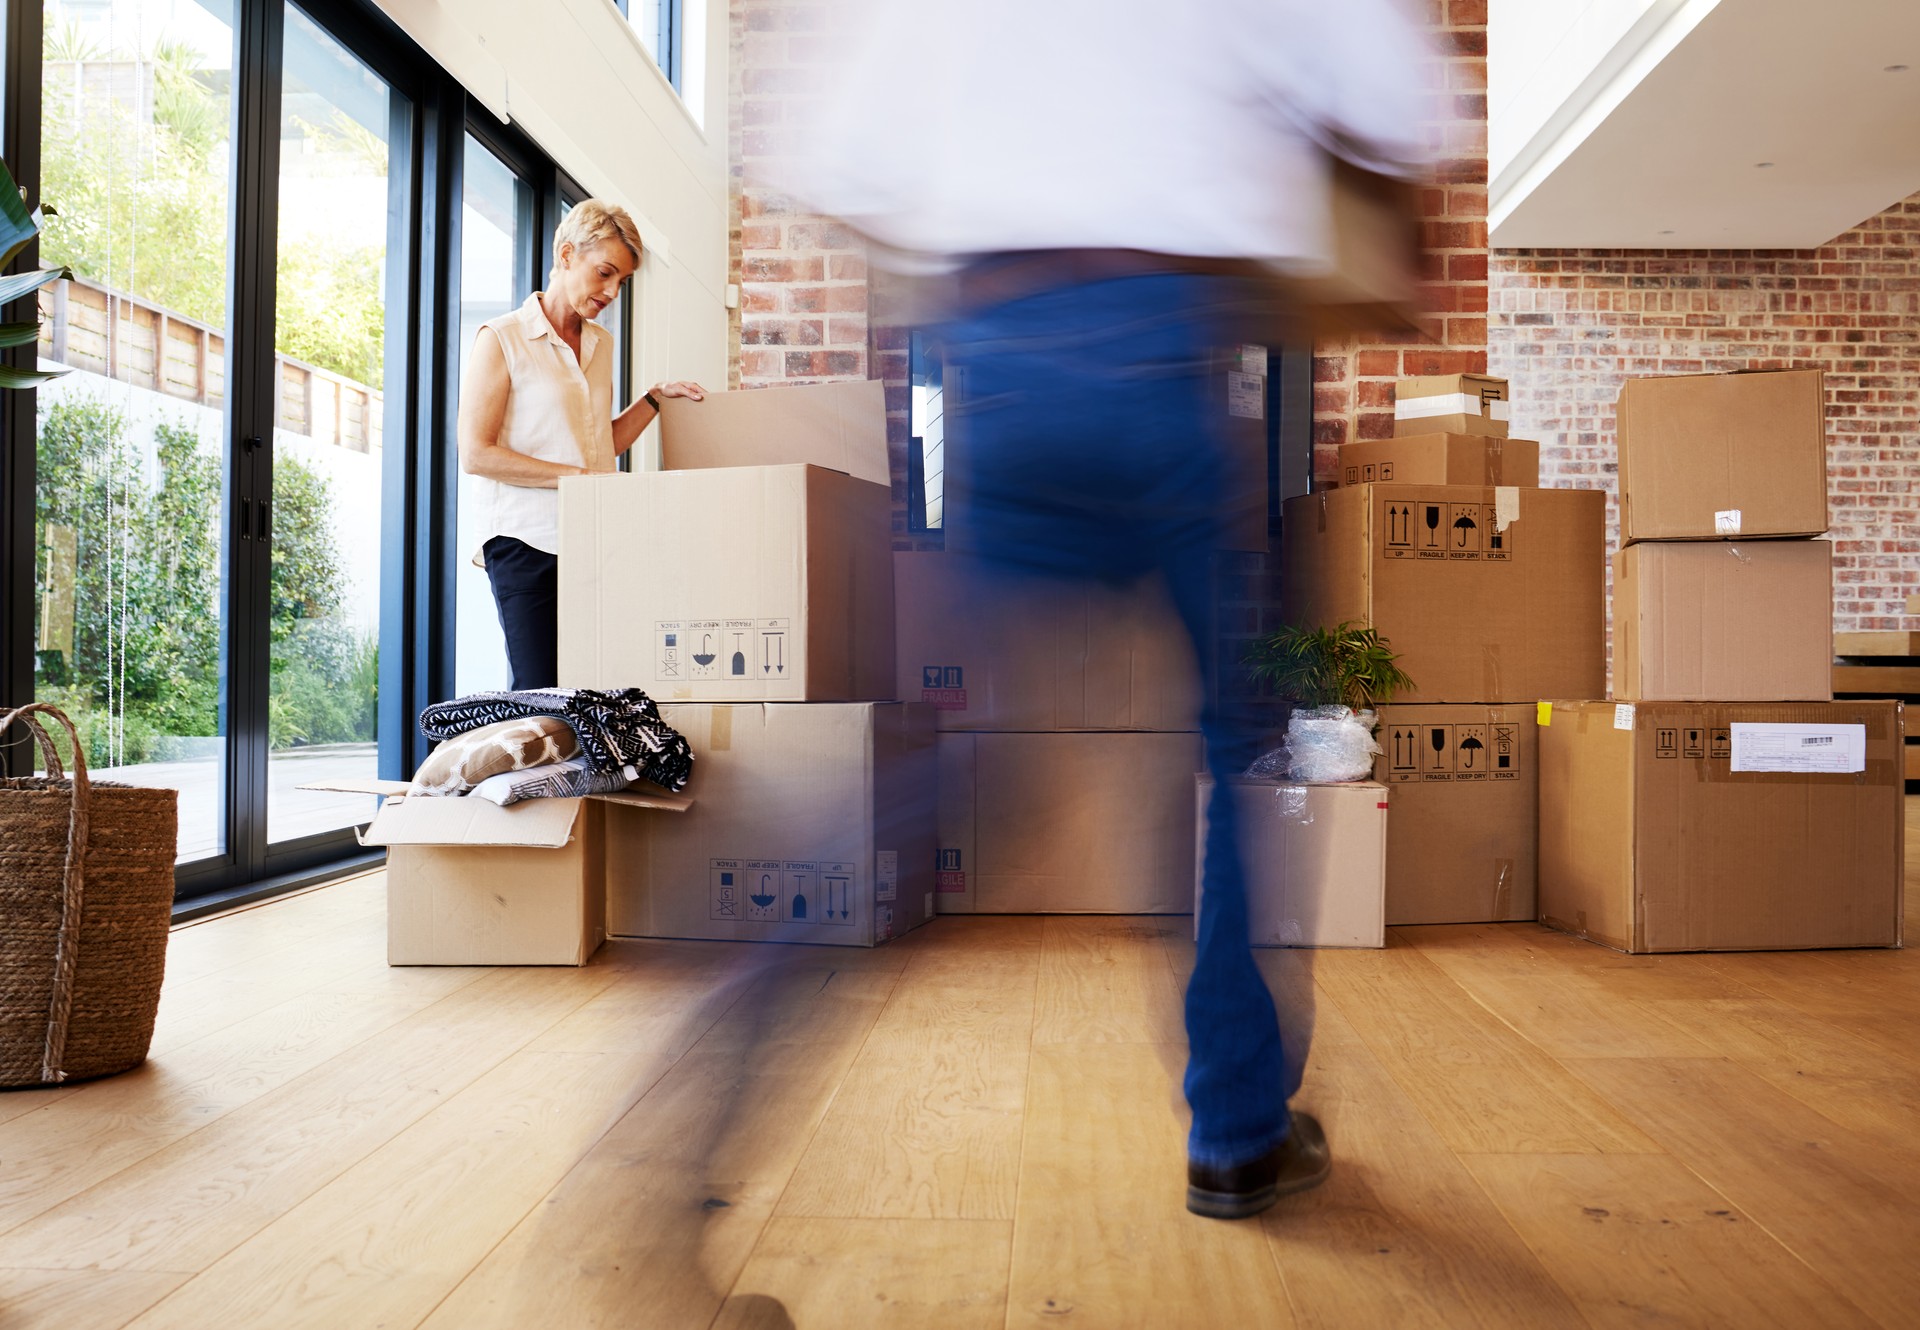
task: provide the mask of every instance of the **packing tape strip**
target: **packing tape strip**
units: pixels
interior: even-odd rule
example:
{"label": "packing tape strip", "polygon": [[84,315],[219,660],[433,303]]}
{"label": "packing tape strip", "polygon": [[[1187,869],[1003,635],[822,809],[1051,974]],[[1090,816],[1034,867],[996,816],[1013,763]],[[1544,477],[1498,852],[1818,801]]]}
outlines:
{"label": "packing tape strip", "polygon": [[1514,486],[1495,486],[1495,521],[1496,531],[1503,532],[1520,517],[1521,496],[1520,487]]}
{"label": "packing tape strip", "polygon": [[716,704],[711,707],[710,714],[709,752],[722,752],[730,750],[733,724],[733,707],[723,704]]}
{"label": "packing tape strip", "polygon": [[1502,398],[1483,401],[1480,395],[1473,393],[1453,393],[1410,397],[1396,397],[1395,418],[1402,420],[1422,419],[1439,416],[1460,414],[1504,421],[1510,419],[1510,403]]}
{"label": "packing tape strip", "polygon": [[1483,646],[1483,690],[1486,697],[1498,699],[1505,696],[1501,688],[1501,651],[1498,643],[1488,643]]}
{"label": "packing tape strip", "polygon": [[1504,921],[1512,916],[1514,907],[1513,898],[1515,872],[1512,858],[1495,858],[1495,876],[1492,907],[1493,918]]}
{"label": "packing tape strip", "polygon": [[[1483,484],[1489,487],[1499,486],[1503,476],[1503,451],[1504,439],[1496,438],[1489,438],[1484,441],[1483,458]],[[1505,530],[1505,521],[1498,521],[1498,506],[1496,502],[1497,529]]]}
{"label": "packing tape strip", "polygon": [[1326,491],[1322,491],[1319,496],[1319,501],[1317,506],[1318,524],[1318,534],[1325,534],[1327,527],[1328,496]]}

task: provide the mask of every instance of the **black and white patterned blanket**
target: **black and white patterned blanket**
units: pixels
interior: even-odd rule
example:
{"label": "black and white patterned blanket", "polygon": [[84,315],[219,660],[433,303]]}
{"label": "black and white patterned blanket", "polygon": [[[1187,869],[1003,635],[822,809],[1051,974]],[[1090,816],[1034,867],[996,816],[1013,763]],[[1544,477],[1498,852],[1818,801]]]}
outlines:
{"label": "black and white patterned blanket", "polygon": [[662,720],[656,703],[643,691],[634,687],[612,691],[556,688],[505,692],[483,692],[428,706],[420,716],[421,731],[430,738],[442,741],[495,722],[547,714],[564,720],[575,733],[583,756],[597,773],[624,773],[629,781],[643,777],[671,792],[682,792],[690,778],[694,756],[686,739]]}

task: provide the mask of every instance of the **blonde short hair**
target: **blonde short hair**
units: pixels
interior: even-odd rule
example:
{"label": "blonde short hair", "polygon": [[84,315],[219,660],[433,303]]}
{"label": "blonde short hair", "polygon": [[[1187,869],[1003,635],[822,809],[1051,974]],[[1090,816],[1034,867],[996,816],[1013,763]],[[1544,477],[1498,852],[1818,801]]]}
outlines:
{"label": "blonde short hair", "polygon": [[580,202],[564,215],[556,228],[553,243],[553,262],[559,265],[562,244],[572,244],[576,251],[584,251],[605,240],[617,238],[629,251],[637,265],[641,261],[643,249],[639,231],[630,214],[621,206],[590,198]]}

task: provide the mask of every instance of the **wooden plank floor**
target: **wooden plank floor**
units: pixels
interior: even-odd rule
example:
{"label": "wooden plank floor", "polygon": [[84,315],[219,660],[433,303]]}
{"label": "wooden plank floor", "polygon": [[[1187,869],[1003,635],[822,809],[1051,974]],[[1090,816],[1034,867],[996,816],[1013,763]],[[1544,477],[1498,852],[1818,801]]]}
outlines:
{"label": "wooden plank floor", "polygon": [[1385,952],[1262,953],[1283,1005],[1314,1018],[1304,1105],[1322,1114],[1337,1155],[1332,1181],[1250,1223],[1215,1224],[1184,1213],[1181,990],[1193,957],[1184,918],[948,918],[878,951],[663,942],[611,944],[584,970],[390,969],[383,964],[383,882],[376,874],[176,931],[153,1060],[137,1072],[101,1083],[0,1094],[0,1330],[138,1327],[542,1327],[1183,1327],[1916,1327],[1920,1315],[1920,956],[1901,951],[1628,958],[1527,924],[1396,929]]}

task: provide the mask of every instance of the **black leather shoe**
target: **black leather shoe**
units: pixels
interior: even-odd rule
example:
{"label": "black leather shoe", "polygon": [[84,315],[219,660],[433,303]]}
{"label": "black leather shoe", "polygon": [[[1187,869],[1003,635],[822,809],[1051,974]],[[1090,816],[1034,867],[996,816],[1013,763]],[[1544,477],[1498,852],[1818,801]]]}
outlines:
{"label": "black leather shoe", "polygon": [[1209,1218],[1236,1219],[1253,1216],[1272,1206],[1279,1197],[1311,1189],[1326,1180],[1331,1170],[1330,1150],[1319,1122],[1308,1113],[1294,1112],[1288,1137],[1265,1156],[1245,1164],[1224,1168],[1189,1162],[1188,1210]]}

